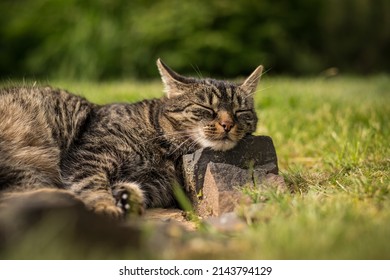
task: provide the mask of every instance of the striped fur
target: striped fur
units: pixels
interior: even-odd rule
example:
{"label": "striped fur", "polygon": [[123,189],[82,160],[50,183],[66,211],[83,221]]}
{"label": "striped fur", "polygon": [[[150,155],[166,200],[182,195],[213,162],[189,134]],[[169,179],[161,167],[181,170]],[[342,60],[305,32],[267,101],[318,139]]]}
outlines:
{"label": "striped fur", "polygon": [[160,99],[146,100],[132,104],[113,104],[99,106],[65,91],[51,88],[25,87],[2,89],[0,93],[0,196],[3,198],[31,191],[59,189],[63,192],[68,192],[83,202],[90,210],[114,216],[121,216],[127,212],[140,214],[145,207],[167,207],[176,206],[172,186],[180,182],[176,167],[181,156],[200,147],[209,147],[216,150],[229,150],[244,136],[255,131],[257,119],[253,103],[253,95],[263,67],[258,67],[248,79],[241,85],[210,79],[199,79],[187,78],[177,74],[158,59],[157,64],[164,84],[166,96]]}

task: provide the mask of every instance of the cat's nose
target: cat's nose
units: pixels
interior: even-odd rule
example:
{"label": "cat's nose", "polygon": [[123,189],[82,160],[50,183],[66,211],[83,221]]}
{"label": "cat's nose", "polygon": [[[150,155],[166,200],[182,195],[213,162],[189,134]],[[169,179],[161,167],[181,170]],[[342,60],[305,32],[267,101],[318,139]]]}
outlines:
{"label": "cat's nose", "polygon": [[223,128],[225,132],[229,132],[232,128],[234,126],[234,122],[229,120],[223,120],[225,121],[221,121],[220,124]]}

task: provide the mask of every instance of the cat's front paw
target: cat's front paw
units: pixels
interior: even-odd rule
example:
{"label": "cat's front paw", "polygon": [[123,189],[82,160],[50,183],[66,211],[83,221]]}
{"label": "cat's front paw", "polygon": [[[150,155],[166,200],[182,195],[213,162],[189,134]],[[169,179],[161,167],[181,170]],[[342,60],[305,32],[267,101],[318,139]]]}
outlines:
{"label": "cat's front paw", "polygon": [[122,218],[125,212],[121,208],[114,205],[109,204],[105,203],[96,203],[98,204],[94,205],[93,210],[96,214],[103,215],[111,218],[118,219]]}
{"label": "cat's front paw", "polygon": [[119,183],[114,185],[112,190],[114,198],[116,202],[116,206],[122,210],[125,215],[136,215],[138,216],[143,214],[145,206],[144,203],[144,197],[142,192],[140,188],[137,184],[133,183]]}

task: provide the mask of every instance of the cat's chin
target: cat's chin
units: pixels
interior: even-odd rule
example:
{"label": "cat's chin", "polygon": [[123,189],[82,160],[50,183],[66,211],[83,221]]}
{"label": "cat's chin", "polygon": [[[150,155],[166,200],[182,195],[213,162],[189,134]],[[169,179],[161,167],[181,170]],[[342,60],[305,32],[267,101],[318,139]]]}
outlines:
{"label": "cat's chin", "polygon": [[209,148],[216,151],[226,151],[231,149],[235,147],[237,143],[238,142],[233,141],[229,139],[219,140],[213,140],[213,141],[206,139],[202,139],[199,141],[201,146],[204,148]]}

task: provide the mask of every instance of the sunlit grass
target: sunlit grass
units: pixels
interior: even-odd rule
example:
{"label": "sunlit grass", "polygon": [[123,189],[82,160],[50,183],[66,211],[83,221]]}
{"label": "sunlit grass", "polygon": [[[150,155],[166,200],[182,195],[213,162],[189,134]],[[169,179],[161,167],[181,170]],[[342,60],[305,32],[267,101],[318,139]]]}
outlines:
{"label": "sunlit grass", "polygon": [[[390,234],[390,127],[389,123],[390,109],[390,79],[386,76],[360,78],[350,77],[328,79],[320,78],[299,79],[283,78],[263,78],[256,97],[257,109],[260,119],[256,134],[265,134],[272,137],[277,151],[280,170],[294,194],[274,194],[265,204],[265,208],[259,212],[252,225],[252,230],[244,235],[254,249],[247,253],[249,258],[390,258],[390,250],[387,239]],[[109,101],[122,101],[161,96],[162,88],[160,81],[143,84],[119,83],[85,86],[85,96],[98,102]],[[96,96],[94,92],[102,93]]]}
{"label": "sunlit grass", "polygon": [[[264,76],[255,100],[260,120],[256,134],[272,136],[277,153],[280,171],[293,193],[280,193],[269,191],[266,195],[267,201],[262,200],[256,201],[264,204],[260,211],[248,218],[251,222],[251,229],[229,240],[243,250],[236,258],[307,259],[388,259],[390,255],[390,178],[390,78],[386,76],[363,77],[307,78],[294,79],[290,78],[273,78]],[[52,81],[51,84],[82,95],[94,102],[101,104],[112,102],[131,102],[147,98],[153,98],[163,96],[161,81],[147,82],[134,82],[84,83],[80,82]],[[253,199],[265,196],[257,190],[251,190]],[[214,258],[224,258],[230,254],[216,251]],[[180,252],[169,255],[185,257],[186,253]],[[159,252],[155,252],[150,258],[160,258]],[[223,238],[213,233],[209,233],[214,239]],[[120,257],[126,257],[126,253],[121,252]]]}

